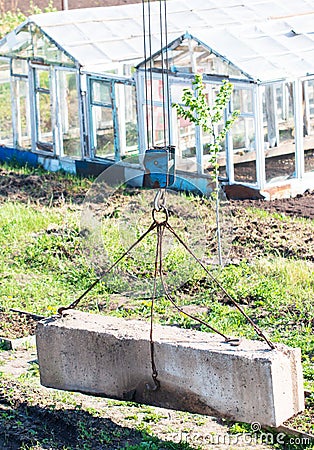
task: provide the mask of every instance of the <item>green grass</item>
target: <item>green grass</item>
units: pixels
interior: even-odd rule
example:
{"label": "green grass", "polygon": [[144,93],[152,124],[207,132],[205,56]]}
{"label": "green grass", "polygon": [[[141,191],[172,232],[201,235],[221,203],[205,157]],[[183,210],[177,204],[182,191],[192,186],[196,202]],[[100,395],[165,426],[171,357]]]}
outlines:
{"label": "green grass", "polygon": [[[43,204],[31,200],[24,202],[5,200],[0,203],[0,268],[2,275],[0,286],[0,307],[6,310],[13,307],[48,316],[56,313],[58,307],[73,302],[97,277],[83,251],[83,239],[80,233],[79,224],[82,206],[72,204],[71,196],[61,205]],[[242,306],[249,315],[267,334],[271,340],[301,348],[306,389],[314,390],[314,335],[313,331],[314,315],[313,303],[314,283],[314,264],[305,260],[277,257],[271,253],[250,263],[246,261],[214,270],[214,275],[225,288]],[[243,316],[231,305],[214,282],[205,278],[205,274],[195,266],[189,273],[187,286],[176,291],[175,298],[180,306],[195,305],[196,315],[227,335],[256,338],[254,331]],[[100,312],[119,316],[148,319],[150,312],[150,298],[130,297],[127,304],[113,308],[111,294],[116,289],[123,292],[124,285],[117,272],[114,282],[100,284],[87,295],[80,308],[93,312]],[[197,325],[191,319],[178,313],[164,297],[156,299],[155,321],[165,324],[175,324],[186,328],[195,327],[207,332],[206,327]],[[50,182],[64,183],[67,190],[74,194],[90,187],[90,181],[59,173],[51,175]],[[179,273],[184,265],[189,268],[181,249],[172,246],[164,266],[172,273]],[[136,271],[151,282],[153,263],[148,261],[138,263],[136,257],[123,262],[122,268]],[[123,251],[117,230],[106,220],[107,244],[116,258]],[[10,166],[2,166],[6,171],[20,175],[47,175],[41,169],[21,168]],[[148,432],[141,445],[125,447],[130,450],[159,448]],[[149,411],[142,422],[145,426],[142,431],[149,431],[149,427],[160,418]],[[189,449],[189,445],[169,443],[163,448],[170,449]],[[248,214],[257,218],[270,214],[251,209]],[[147,255],[152,255],[156,242],[152,238]]]}
{"label": "green grass", "polygon": [[0,242],[1,248],[0,265],[5,282],[0,284],[0,305],[6,309],[10,307],[21,307],[38,313],[49,314],[59,303],[73,299],[73,286],[77,290],[86,288],[92,276],[89,267],[84,263],[82,253],[75,254],[79,238],[79,234],[77,226],[77,213],[66,211],[60,214],[60,209],[43,207],[39,210],[37,206],[6,202],[0,206]]}

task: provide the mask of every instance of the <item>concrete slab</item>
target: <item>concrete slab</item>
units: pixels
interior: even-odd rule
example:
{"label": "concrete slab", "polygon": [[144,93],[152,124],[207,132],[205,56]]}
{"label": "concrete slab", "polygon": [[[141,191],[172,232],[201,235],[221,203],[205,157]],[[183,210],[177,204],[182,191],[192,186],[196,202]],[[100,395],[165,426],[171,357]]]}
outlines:
{"label": "concrete slab", "polygon": [[63,317],[52,317],[38,323],[36,336],[41,382],[44,386],[139,402],[163,407],[228,418],[249,423],[258,422],[262,425],[276,427],[292,416],[304,409],[304,396],[300,349],[293,349],[280,344],[274,351],[262,342],[243,340],[238,348],[223,342],[221,336],[173,327],[154,325],[155,359],[161,389],[154,391],[152,387],[149,335],[149,323],[91,314],[70,310],[63,313]]}

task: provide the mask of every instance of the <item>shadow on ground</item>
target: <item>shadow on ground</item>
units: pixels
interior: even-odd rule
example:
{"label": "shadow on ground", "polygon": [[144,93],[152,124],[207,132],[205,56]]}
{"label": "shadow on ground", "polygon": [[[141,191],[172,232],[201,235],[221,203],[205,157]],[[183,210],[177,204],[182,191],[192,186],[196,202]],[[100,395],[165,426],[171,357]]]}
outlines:
{"label": "shadow on ground", "polygon": [[79,408],[65,409],[57,409],[54,404],[41,407],[37,405],[32,406],[25,402],[12,407],[3,396],[0,400],[0,449],[5,450],[14,450],[32,448],[36,445],[36,450],[43,449],[81,450],[85,449],[102,450],[115,450],[127,448],[142,448],[141,443],[147,448],[160,450],[165,449],[193,449],[187,444],[161,440],[144,432],[121,426],[107,418],[95,417],[90,413]]}

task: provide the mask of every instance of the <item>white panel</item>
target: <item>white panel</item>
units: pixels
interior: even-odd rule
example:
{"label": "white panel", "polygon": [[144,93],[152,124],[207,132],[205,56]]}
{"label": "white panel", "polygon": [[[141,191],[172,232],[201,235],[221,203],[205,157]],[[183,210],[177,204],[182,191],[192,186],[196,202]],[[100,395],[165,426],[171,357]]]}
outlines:
{"label": "white panel", "polygon": [[[257,80],[265,80],[314,73],[314,60],[311,55],[314,50],[314,9],[313,0],[192,0],[167,0],[169,42],[188,31],[198,39]],[[84,66],[90,65],[102,67],[111,62],[143,59],[142,16],[142,3],[129,5],[80,9],[31,16],[30,20],[39,25],[54,40]],[[153,52],[160,50],[159,25],[159,2],[151,2],[151,22],[153,37]],[[7,51],[4,40],[0,45],[0,50]]]}

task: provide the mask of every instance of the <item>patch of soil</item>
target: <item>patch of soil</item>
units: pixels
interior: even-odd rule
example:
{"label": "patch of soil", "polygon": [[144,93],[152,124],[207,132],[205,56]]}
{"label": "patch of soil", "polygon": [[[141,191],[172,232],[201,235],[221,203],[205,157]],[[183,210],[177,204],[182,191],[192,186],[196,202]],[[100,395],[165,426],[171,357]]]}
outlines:
{"label": "patch of soil", "polygon": [[[283,211],[286,211],[285,207],[290,204],[281,200],[272,205],[265,201],[258,203],[258,208],[271,213],[280,211],[283,215],[280,218],[272,215],[261,215],[257,220],[246,207],[251,206],[257,207],[257,203],[253,203],[250,201],[232,202],[233,220],[231,260],[253,259],[253,258],[265,256],[270,253],[275,256],[279,256],[287,258],[297,258],[314,262],[314,222],[303,221],[298,219],[303,218],[302,214],[306,215],[306,207],[295,208],[294,220],[288,217]],[[314,196],[313,195],[307,198],[313,202]],[[293,199],[296,206],[299,199]],[[305,205],[302,201],[301,205]]]}
{"label": "patch of soil", "polygon": [[[310,393],[306,392],[305,399],[305,410],[301,413],[292,418],[284,423],[286,426],[304,431],[312,435],[314,434],[314,393]],[[306,428],[304,425],[306,422]],[[314,440],[312,438],[313,442],[314,444]]]}
{"label": "patch of soil", "polygon": [[[86,447],[84,442],[87,437],[91,437],[90,441],[96,445],[87,448],[99,449],[116,449],[127,443],[129,439],[135,443],[139,442],[140,433],[134,430],[121,427],[109,419],[94,417],[88,411],[84,411],[67,401],[59,402],[43,388],[27,386],[27,393],[25,387],[21,387],[20,383],[13,381],[9,381],[0,384],[0,412],[9,412],[0,416],[0,423],[1,437],[3,445],[0,449],[21,449],[30,446],[37,449],[60,449],[69,448],[78,450]],[[102,434],[110,439],[110,445],[106,445],[105,438],[103,446],[100,443]],[[7,395],[8,390],[12,392],[11,396]]]}
{"label": "patch of soil", "polygon": [[16,339],[24,337],[35,334],[36,327],[39,317],[34,317],[33,315],[20,313],[12,311],[7,312],[0,312],[0,338]]}
{"label": "patch of soil", "polygon": [[[39,203],[46,206],[61,206],[66,200],[70,200],[74,203],[81,204],[86,196],[87,187],[78,187],[76,183],[70,178],[62,177],[57,173],[53,173],[49,172],[40,174],[23,174],[16,171],[10,171],[0,166],[0,202],[8,200],[26,203]],[[93,182],[85,180],[84,184],[87,186]]]}
{"label": "patch of soil", "polygon": [[278,199],[269,201],[261,200],[253,200],[231,201],[231,204],[235,206],[239,205],[246,207],[252,207],[262,209],[269,212],[276,212],[291,217],[307,218],[308,219],[314,220],[314,191],[306,191],[303,195],[299,195],[293,198]]}

